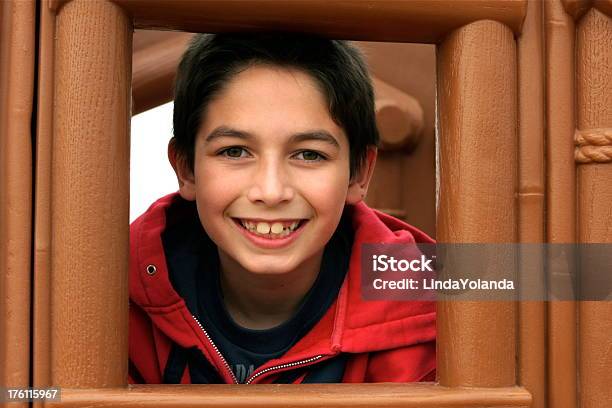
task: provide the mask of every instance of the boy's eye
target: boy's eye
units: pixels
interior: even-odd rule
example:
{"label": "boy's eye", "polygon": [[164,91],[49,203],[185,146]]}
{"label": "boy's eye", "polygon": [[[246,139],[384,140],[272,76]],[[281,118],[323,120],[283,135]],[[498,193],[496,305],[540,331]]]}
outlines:
{"label": "boy's eye", "polygon": [[324,156],[317,152],[308,150],[306,150],[298,153],[297,153],[296,157],[300,159],[300,160],[309,161],[318,161],[327,159]]}
{"label": "boy's eye", "polygon": [[248,153],[247,152],[244,148],[235,146],[234,147],[230,147],[222,150],[218,154],[223,155],[230,158],[235,158],[246,157]]}

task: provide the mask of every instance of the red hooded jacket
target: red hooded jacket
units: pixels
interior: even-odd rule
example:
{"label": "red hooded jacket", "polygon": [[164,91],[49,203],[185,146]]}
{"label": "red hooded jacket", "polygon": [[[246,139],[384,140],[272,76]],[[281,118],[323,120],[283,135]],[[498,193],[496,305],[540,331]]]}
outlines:
{"label": "red hooded jacket", "polygon": [[[280,373],[316,364],[344,353],[347,358],[342,381],[347,383],[362,382],[400,382],[431,381],[435,380],[435,323],[436,315],[434,302],[363,301],[360,292],[360,249],[362,243],[433,243],[432,239],[417,229],[399,220],[368,207],[362,202],[354,206],[352,217],[354,235],[349,270],[337,298],[323,317],[309,332],[280,358],[268,362],[253,372],[246,383],[273,383]],[[182,298],[176,293],[169,279],[161,236],[166,224],[166,212],[172,209],[173,201],[182,200],[176,193],[162,198],[155,203],[131,225],[129,290],[130,294],[129,333],[130,383],[163,383],[163,375],[173,342],[185,348],[196,347],[217,371],[225,383],[236,383],[235,378],[224,358],[210,339],[206,330],[191,314]],[[182,373],[181,383],[191,383],[188,369]],[[301,374],[294,382],[300,383],[305,377]]]}

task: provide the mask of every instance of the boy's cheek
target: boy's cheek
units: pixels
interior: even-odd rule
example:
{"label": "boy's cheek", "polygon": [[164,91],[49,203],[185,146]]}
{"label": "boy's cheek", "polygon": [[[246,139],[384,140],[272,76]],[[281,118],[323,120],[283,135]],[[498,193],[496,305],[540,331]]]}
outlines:
{"label": "boy's cheek", "polygon": [[347,191],[347,186],[339,183],[312,183],[308,185],[309,193],[304,193],[308,196],[327,206],[343,206]]}

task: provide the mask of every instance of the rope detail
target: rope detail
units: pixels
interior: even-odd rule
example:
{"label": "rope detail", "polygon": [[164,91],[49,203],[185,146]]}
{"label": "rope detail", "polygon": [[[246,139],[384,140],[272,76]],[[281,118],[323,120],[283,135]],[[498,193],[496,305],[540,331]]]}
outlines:
{"label": "rope detail", "polygon": [[575,160],[579,163],[607,163],[612,162],[612,128],[604,128],[600,129],[577,130],[575,134]]}

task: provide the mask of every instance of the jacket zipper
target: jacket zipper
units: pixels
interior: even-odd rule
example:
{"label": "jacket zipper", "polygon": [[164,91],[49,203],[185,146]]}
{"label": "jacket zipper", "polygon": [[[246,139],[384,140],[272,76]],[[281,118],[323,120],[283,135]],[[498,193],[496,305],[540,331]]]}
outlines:
{"label": "jacket zipper", "polygon": [[[263,370],[252,375],[244,384],[251,384],[253,380],[262,375],[276,370],[308,364],[317,361],[323,357],[323,355],[319,355],[306,359],[300,360],[295,362],[283,364],[275,366],[269,367]],[[221,353],[218,348],[202,325],[196,317],[192,315],[192,317],[198,325],[209,342],[219,357],[230,374],[233,380],[234,384],[240,384],[234,374],[226,360]]]}
{"label": "jacket zipper", "polygon": [[271,367],[265,369],[252,375],[244,384],[249,384],[258,377],[266,373],[276,370],[307,364],[314,362],[322,358],[324,355],[318,355],[313,357],[306,359],[290,363],[288,363]]}
{"label": "jacket zipper", "polygon": [[196,317],[192,315],[192,317],[194,320],[198,325],[209,342],[219,357],[230,374],[232,378],[234,384],[238,384],[238,381],[226,360],[221,353],[218,348],[202,325]]}

